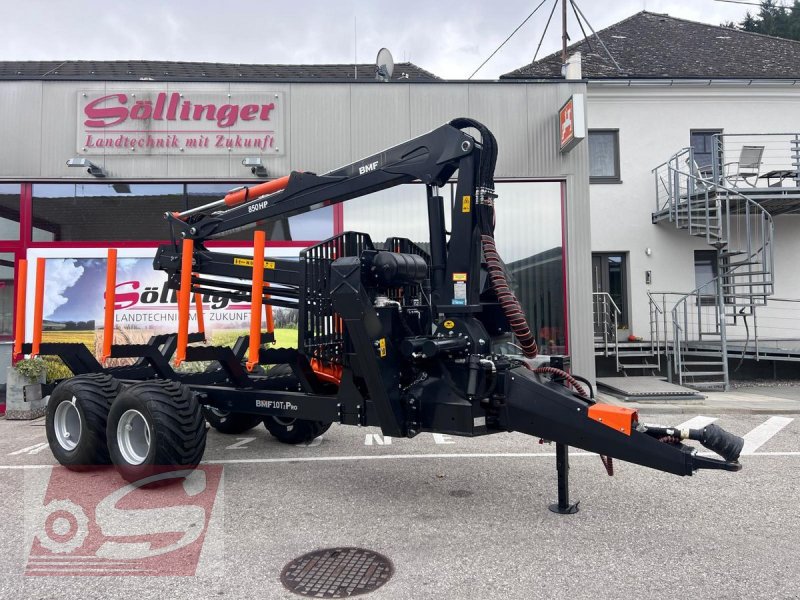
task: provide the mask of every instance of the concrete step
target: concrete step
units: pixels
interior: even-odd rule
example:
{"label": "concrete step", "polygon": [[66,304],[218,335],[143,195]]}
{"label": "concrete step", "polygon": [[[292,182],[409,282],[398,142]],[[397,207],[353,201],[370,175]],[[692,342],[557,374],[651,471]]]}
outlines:
{"label": "concrete step", "polygon": [[694,377],[711,377],[709,376],[719,377],[723,373],[720,371],[682,371],[681,375],[685,377],[689,376]]}

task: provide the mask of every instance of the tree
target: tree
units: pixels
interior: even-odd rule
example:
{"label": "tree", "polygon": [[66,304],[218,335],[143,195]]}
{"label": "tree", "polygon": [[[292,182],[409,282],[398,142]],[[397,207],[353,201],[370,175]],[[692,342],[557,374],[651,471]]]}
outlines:
{"label": "tree", "polygon": [[762,0],[758,14],[753,16],[748,10],[743,20],[737,25],[728,22],[724,26],[731,26],[745,31],[796,40],[800,40],[800,0],[794,0],[791,5],[785,4],[776,0]]}

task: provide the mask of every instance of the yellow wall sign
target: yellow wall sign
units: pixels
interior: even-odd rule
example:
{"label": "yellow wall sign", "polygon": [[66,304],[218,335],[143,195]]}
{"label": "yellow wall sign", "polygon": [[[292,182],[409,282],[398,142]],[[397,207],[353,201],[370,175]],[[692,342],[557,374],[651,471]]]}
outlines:
{"label": "yellow wall sign", "polygon": [[381,358],[387,357],[386,356],[387,352],[386,347],[386,342],[385,338],[381,338],[379,341],[379,354]]}
{"label": "yellow wall sign", "polygon": [[456,326],[455,325],[454,321],[450,320],[446,320],[443,324],[444,328],[450,330],[448,329],[452,329]]}
{"label": "yellow wall sign", "polygon": [[465,213],[469,213],[471,208],[471,196],[469,195],[464,195],[462,198],[462,212]]}
{"label": "yellow wall sign", "polygon": [[[233,265],[237,266],[253,267],[253,259],[239,258],[234,258]],[[268,261],[264,260],[264,269],[275,269],[275,261]]]}

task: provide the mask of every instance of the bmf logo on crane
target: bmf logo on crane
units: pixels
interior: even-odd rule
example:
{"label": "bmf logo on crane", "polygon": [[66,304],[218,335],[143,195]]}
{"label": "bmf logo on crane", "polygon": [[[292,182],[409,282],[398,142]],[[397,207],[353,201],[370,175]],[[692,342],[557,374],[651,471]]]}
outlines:
{"label": "bmf logo on crane", "polygon": [[359,170],[359,176],[376,170],[380,161],[375,161],[371,163],[367,163],[359,167],[358,172]]}

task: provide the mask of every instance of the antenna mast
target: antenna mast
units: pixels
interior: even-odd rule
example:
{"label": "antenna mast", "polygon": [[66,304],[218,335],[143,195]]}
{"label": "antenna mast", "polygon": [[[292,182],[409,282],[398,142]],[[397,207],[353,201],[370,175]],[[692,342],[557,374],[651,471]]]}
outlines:
{"label": "antenna mast", "polygon": [[567,46],[568,42],[567,23],[567,0],[562,0],[562,64],[566,64],[567,60]]}

